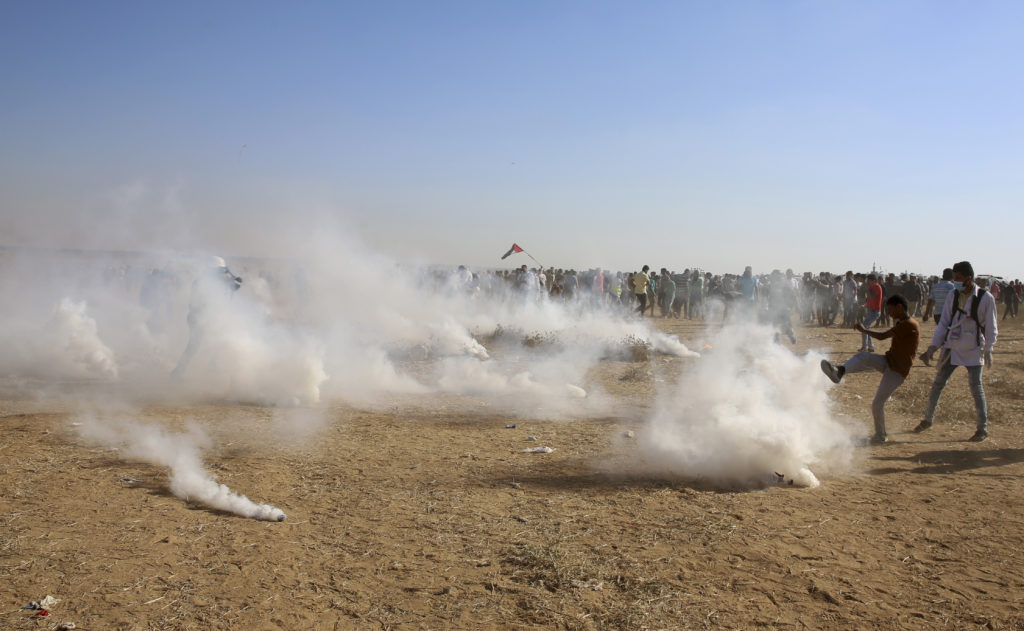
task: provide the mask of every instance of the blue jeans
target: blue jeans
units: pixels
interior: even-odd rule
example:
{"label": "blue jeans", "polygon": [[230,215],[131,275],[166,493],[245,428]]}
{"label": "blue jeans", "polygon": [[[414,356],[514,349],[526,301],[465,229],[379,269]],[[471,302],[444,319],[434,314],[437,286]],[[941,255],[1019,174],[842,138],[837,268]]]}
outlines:
{"label": "blue jeans", "polygon": [[[968,373],[969,388],[974,399],[977,417],[977,431],[987,431],[987,403],[982,384],[983,365],[965,366]],[[934,415],[943,390],[957,366],[947,361],[938,370],[930,391],[929,397],[924,420],[930,423],[934,421]]]}
{"label": "blue jeans", "polygon": [[[863,324],[864,328],[869,329],[874,322],[879,318],[881,312],[870,309],[866,309]],[[862,333],[862,348],[873,349],[873,338],[865,333]]]}
{"label": "blue jeans", "polygon": [[885,421],[884,406],[892,394],[904,381],[906,377],[888,367],[888,362],[885,356],[864,351],[858,353],[844,363],[845,373],[853,373],[874,370],[882,373],[882,378],[872,403],[872,411],[875,429],[875,436],[887,436]]}

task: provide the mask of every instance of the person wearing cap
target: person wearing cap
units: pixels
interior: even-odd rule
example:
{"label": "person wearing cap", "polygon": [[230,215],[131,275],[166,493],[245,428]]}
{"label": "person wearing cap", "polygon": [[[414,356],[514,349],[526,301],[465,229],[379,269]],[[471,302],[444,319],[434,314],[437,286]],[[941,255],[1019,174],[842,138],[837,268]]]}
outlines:
{"label": "person wearing cap", "polygon": [[943,390],[957,366],[963,366],[967,370],[969,387],[974,400],[977,419],[976,433],[968,440],[978,443],[987,439],[987,403],[982,383],[983,367],[992,367],[992,351],[998,335],[995,301],[991,294],[975,286],[973,266],[967,261],[962,261],[952,266],[954,290],[946,297],[941,316],[929,347],[921,357],[926,363],[930,363],[938,349],[942,349],[936,375],[931,388],[924,418],[912,431],[919,433],[932,427],[937,406]]}

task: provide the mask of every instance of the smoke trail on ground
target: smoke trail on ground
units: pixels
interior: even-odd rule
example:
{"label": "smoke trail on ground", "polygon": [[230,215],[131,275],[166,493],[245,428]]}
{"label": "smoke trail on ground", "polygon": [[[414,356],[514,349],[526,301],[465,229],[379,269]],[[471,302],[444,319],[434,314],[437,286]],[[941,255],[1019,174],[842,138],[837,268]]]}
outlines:
{"label": "smoke trail on ground", "polygon": [[[272,434],[275,446],[298,445],[326,426],[330,407],[342,404],[369,409],[393,406],[398,395],[411,405],[433,405],[436,395],[463,399],[473,408],[537,418],[604,416],[613,412],[615,401],[587,378],[593,367],[607,357],[620,357],[636,344],[667,355],[696,356],[675,338],[658,332],[645,320],[636,318],[611,294],[596,296],[582,291],[570,300],[551,299],[533,274],[513,283],[487,271],[402,265],[364,246],[332,213],[313,214],[279,232],[241,222],[235,233],[236,243],[263,243],[256,256],[235,258],[204,241],[198,214],[189,225],[171,226],[181,209],[173,204],[163,212],[146,206],[152,195],[126,195],[126,217],[142,219],[156,212],[162,219],[160,240],[132,234],[136,221],[96,222],[71,249],[0,248],[0,292],[10,298],[0,319],[0,376],[35,395],[56,396],[88,410],[97,403],[136,405],[152,402],[185,406],[218,401],[274,406]],[[256,519],[280,519],[284,513],[269,505],[256,503],[215,481],[203,468],[200,450],[209,440],[196,429],[180,435],[136,420],[88,421],[82,423],[82,437],[119,447],[120,455],[170,468],[170,490],[179,497]],[[125,250],[111,250],[109,237],[116,234]],[[175,252],[161,249],[166,242],[188,250]],[[269,440],[243,431],[246,441]]]}
{"label": "smoke trail on ground", "polygon": [[814,471],[843,471],[851,460],[853,442],[848,429],[833,418],[819,367],[821,356],[812,352],[800,357],[773,341],[774,331],[769,327],[733,322],[711,339],[711,348],[692,369],[683,374],[676,388],[661,394],[640,440],[652,473],[706,481],[719,486],[750,488],[785,480],[808,488],[820,484]]}
{"label": "smoke trail on ground", "polygon": [[203,467],[200,448],[209,446],[209,439],[198,427],[192,426],[186,433],[172,434],[154,425],[130,421],[102,421],[89,417],[80,418],[79,433],[85,439],[118,449],[119,457],[129,460],[137,460],[168,468],[170,472],[170,491],[179,498],[249,518],[270,521],[284,521],[284,511],[268,504],[259,504],[215,481]]}

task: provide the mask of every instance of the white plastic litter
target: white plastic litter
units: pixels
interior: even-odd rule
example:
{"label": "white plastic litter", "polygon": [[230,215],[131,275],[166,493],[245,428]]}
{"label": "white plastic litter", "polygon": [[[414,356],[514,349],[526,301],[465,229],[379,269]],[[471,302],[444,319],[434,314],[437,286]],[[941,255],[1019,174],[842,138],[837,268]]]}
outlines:
{"label": "white plastic litter", "polygon": [[541,447],[529,448],[521,450],[521,453],[551,453],[556,450],[550,447],[544,446],[539,446]]}
{"label": "white plastic litter", "polygon": [[61,600],[50,595],[46,595],[43,599],[31,602],[31,604],[24,608],[38,610],[49,609],[61,601]]}

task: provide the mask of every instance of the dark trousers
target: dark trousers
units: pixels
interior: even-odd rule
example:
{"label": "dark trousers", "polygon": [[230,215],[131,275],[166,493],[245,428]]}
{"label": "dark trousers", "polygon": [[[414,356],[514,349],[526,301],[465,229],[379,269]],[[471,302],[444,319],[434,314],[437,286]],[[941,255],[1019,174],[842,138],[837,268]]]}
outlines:
{"label": "dark trousers", "polygon": [[636,294],[637,299],[639,303],[638,311],[642,316],[646,310],[647,300],[647,294]]}

